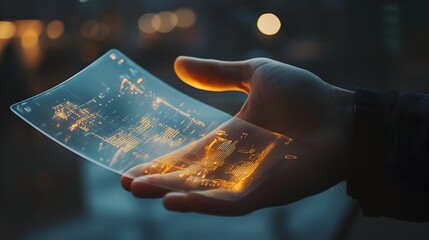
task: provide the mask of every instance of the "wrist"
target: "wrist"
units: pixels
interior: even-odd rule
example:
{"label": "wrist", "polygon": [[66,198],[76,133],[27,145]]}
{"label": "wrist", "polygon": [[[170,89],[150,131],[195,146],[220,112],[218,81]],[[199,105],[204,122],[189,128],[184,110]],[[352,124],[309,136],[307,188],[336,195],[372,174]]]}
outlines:
{"label": "wrist", "polygon": [[355,92],[336,87],[332,87],[332,91],[334,98],[334,104],[329,119],[329,129],[334,130],[330,132],[332,132],[334,137],[332,138],[334,146],[334,151],[332,156],[335,160],[336,167],[338,176],[340,181],[345,180],[347,175],[347,171],[349,164],[349,160],[351,155],[352,143],[352,136],[351,131],[353,123],[354,114]]}
{"label": "wrist", "polygon": [[348,152],[351,150],[352,136],[352,132],[354,121],[354,110],[356,98],[355,92],[345,89],[340,88],[336,88],[336,102],[339,107],[339,116],[343,124],[341,124],[341,131],[345,137],[346,148]]}

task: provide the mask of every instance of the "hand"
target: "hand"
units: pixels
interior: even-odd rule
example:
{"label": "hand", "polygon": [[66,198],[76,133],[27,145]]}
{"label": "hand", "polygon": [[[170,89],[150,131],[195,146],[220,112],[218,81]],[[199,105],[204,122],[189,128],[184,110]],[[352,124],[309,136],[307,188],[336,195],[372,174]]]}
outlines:
{"label": "hand", "polygon": [[299,158],[284,165],[248,194],[236,201],[228,201],[217,199],[194,193],[182,193],[172,192],[154,185],[149,182],[123,176],[121,182],[124,188],[130,191],[137,197],[148,198],[164,197],[164,204],[167,209],[185,212],[191,211],[219,215],[242,215],[261,208],[284,205],[321,192],[345,179],[348,151],[350,146],[349,131],[351,127],[352,111],[354,96],[352,92],[330,85],[308,71],[272,60],[263,58],[259,58],[236,62],[226,62],[185,57],[179,57],[175,63],[175,70],[177,74],[183,81],[192,86],[200,89],[212,91],[241,91],[247,93],[248,97],[242,108],[236,115],[239,118],[271,131],[294,137],[295,150],[298,154]]}

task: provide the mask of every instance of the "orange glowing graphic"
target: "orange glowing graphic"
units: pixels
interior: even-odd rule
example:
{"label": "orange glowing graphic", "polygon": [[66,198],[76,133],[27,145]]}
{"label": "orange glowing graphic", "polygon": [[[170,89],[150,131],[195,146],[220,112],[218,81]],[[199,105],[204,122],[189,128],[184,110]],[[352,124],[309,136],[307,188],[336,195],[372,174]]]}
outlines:
{"label": "orange glowing graphic", "polygon": [[[240,164],[229,166],[225,168],[225,159],[233,153],[236,149],[236,145],[239,140],[228,140],[222,136],[222,131],[218,131],[216,136],[205,148],[205,152],[200,161],[197,159],[190,159],[180,155],[176,156],[174,155],[163,158],[155,163],[152,163],[149,169],[145,170],[145,174],[161,173],[165,174],[173,169],[176,170],[183,170],[179,175],[179,177],[186,178],[185,184],[198,185],[210,188],[220,188],[237,191],[241,191],[241,187],[236,187],[237,185],[242,186],[242,182],[246,180],[254,171],[260,163],[262,158],[257,158],[257,160],[248,163],[244,162]],[[232,175],[227,179],[211,178],[211,174],[220,169],[224,167],[223,173]]]}
{"label": "orange glowing graphic", "polygon": [[[260,173],[266,173],[267,170],[273,167],[280,162],[273,162],[273,156],[277,155],[275,147],[281,144],[288,144],[293,141],[292,138],[281,136],[262,137],[262,141],[259,141],[257,136],[258,130],[251,132],[241,132],[241,134],[234,133],[230,136],[227,130],[218,129],[202,140],[186,146],[179,150],[170,154],[163,156],[152,162],[138,167],[129,172],[129,176],[134,177],[148,176],[151,181],[158,182],[159,184],[171,189],[204,190],[222,190],[234,194],[239,194],[249,189],[254,182],[262,177]],[[298,158],[297,156],[288,154],[285,158],[287,160],[293,160]],[[150,178],[152,176],[158,176],[154,178]],[[241,122],[237,118],[236,121]]]}

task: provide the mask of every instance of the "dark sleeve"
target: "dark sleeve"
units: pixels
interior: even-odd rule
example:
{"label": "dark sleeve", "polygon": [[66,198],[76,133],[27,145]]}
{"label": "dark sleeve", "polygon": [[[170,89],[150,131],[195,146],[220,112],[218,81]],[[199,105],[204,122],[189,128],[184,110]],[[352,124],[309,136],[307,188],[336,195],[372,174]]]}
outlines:
{"label": "dark sleeve", "polygon": [[364,215],[376,217],[381,216],[390,217],[402,220],[424,222],[429,221],[429,94],[407,93],[399,94],[395,91],[383,94],[363,89],[356,89],[356,95],[355,112],[353,128],[353,147],[348,168],[347,189],[349,195],[358,200],[363,210]]}

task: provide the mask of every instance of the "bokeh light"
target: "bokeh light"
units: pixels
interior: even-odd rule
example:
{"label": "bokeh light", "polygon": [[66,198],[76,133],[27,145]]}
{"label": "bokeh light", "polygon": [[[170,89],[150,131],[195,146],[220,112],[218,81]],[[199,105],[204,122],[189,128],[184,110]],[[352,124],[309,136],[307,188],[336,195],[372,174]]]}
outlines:
{"label": "bokeh light", "polygon": [[27,19],[25,20],[16,20],[15,22],[17,29],[15,36],[20,37],[21,37],[30,29],[32,29],[36,31],[39,36],[44,27],[44,25],[42,21],[37,19]]}
{"label": "bokeh light", "polygon": [[162,22],[161,24],[161,19],[159,15],[157,14],[156,14],[152,17],[151,22],[152,28],[156,31],[157,31],[160,29]]}
{"label": "bokeh light", "polygon": [[103,41],[107,39],[110,35],[111,31],[109,25],[105,23],[99,23],[96,28],[95,27],[91,33],[92,38],[97,41]]}
{"label": "bokeh light", "polygon": [[92,38],[92,37],[97,30],[98,26],[98,25],[97,21],[96,21],[92,19],[85,21],[81,26],[80,31],[82,36],[86,38]]}
{"label": "bokeh light", "polygon": [[177,23],[177,27],[182,28],[187,28],[191,26],[195,23],[196,19],[196,15],[195,14],[191,9],[187,8],[179,8],[174,12],[177,17],[178,21]]}
{"label": "bokeh light", "polygon": [[266,35],[273,35],[277,34],[281,27],[281,23],[279,18],[275,15],[271,13],[265,13],[260,16],[257,21],[257,27],[261,33],[265,34]]}
{"label": "bokeh light", "polygon": [[164,11],[157,13],[147,13],[141,16],[138,20],[138,26],[141,32],[148,34],[151,34],[157,32],[163,33],[167,33],[171,31],[176,27],[183,28],[187,28],[193,25],[196,21],[196,17],[194,13],[191,9],[187,8],[177,8],[174,12],[168,11]]}
{"label": "bokeh light", "polygon": [[108,24],[101,22],[100,23],[95,20],[91,19],[84,22],[81,26],[80,31],[82,36],[86,38],[95,40],[96,41],[103,41],[107,39],[110,36],[111,30]]}
{"label": "bokeh light", "polygon": [[37,47],[39,42],[39,34],[37,30],[32,28],[30,28],[25,31],[24,32],[21,37],[21,43],[24,49],[31,49]]}
{"label": "bokeh light", "polygon": [[17,29],[16,36],[20,37],[21,44],[24,49],[29,49],[33,48],[38,47],[39,41],[39,37],[44,27],[44,24],[39,20],[33,20],[29,19],[31,20],[18,20],[15,22],[17,26]]}
{"label": "bokeh light", "polygon": [[14,23],[7,21],[0,21],[0,39],[9,39],[13,37],[15,33],[16,29],[16,27]]}
{"label": "bokeh light", "polygon": [[139,18],[138,23],[139,29],[143,32],[149,34],[156,32],[152,25],[152,19],[154,18],[155,14],[153,13],[148,13],[143,15]]}
{"label": "bokeh light", "polygon": [[169,11],[164,11],[157,14],[157,15],[159,19],[159,24],[157,28],[154,26],[155,29],[160,32],[165,33],[169,32],[177,25],[178,21],[177,16],[173,13]]}
{"label": "bokeh light", "polygon": [[22,48],[22,53],[23,61],[29,69],[36,69],[41,60],[42,54],[39,38],[44,27],[44,23],[40,20],[36,19],[28,19],[26,20],[16,20],[15,22],[17,29],[15,36],[19,38],[20,44]]}
{"label": "bokeh light", "polygon": [[64,31],[64,25],[61,21],[57,20],[55,20],[51,22],[47,25],[46,32],[47,36],[52,39],[55,39],[60,38]]}

